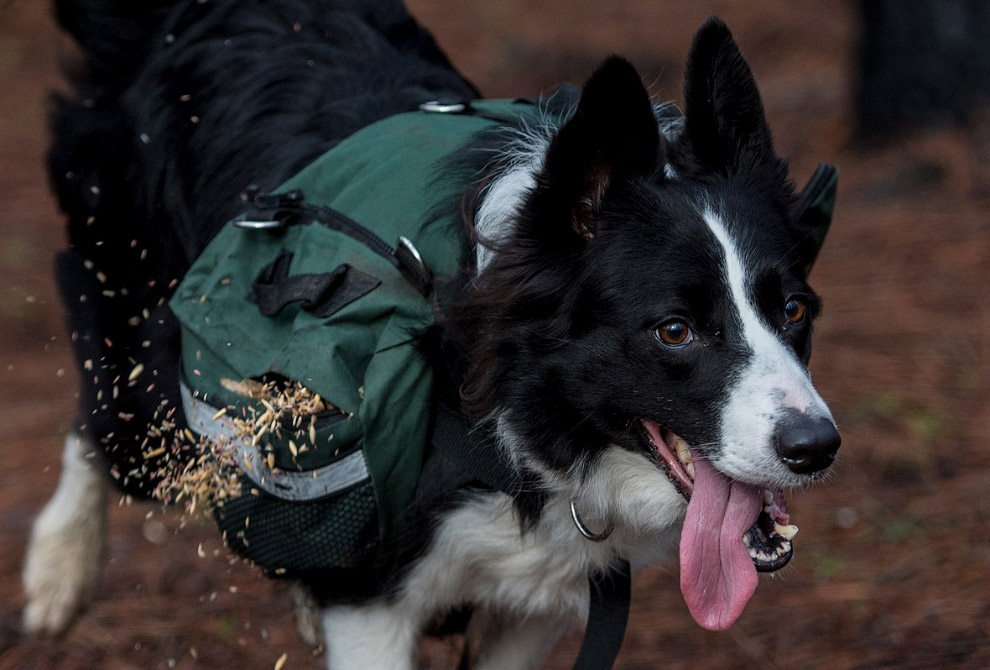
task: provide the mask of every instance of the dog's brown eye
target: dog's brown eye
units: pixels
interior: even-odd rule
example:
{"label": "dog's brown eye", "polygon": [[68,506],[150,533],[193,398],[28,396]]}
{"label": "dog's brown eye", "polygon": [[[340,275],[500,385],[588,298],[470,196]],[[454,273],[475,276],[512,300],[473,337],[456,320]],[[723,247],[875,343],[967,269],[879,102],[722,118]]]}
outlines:
{"label": "dog's brown eye", "polygon": [[804,319],[806,308],[804,302],[796,298],[792,298],[785,304],[784,311],[786,318],[790,323],[795,324],[800,322]]}
{"label": "dog's brown eye", "polygon": [[667,323],[661,326],[655,331],[658,339],[663,343],[669,346],[679,346],[684,345],[693,340],[693,334],[689,326],[684,321],[676,320]]}

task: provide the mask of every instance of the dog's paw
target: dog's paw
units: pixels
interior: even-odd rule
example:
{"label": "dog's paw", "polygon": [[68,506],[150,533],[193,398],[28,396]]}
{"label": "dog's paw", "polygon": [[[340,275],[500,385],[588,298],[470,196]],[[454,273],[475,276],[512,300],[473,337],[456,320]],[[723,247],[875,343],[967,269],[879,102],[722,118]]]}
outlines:
{"label": "dog's paw", "polygon": [[92,598],[100,576],[101,559],[104,549],[105,524],[99,520],[74,518],[70,515],[63,519],[55,519],[48,507],[36,523],[27,554],[23,577],[27,600],[23,620],[25,631],[32,634],[59,634],[67,629],[77,614]]}
{"label": "dog's paw", "polygon": [[58,488],[34,524],[23,570],[23,582],[27,601],[23,616],[24,630],[31,634],[60,634],[69,627],[77,614],[92,598],[99,580],[107,532],[106,485],[101,474],[85,459],[86,441],[70,435],[63,457],[63,469]]}

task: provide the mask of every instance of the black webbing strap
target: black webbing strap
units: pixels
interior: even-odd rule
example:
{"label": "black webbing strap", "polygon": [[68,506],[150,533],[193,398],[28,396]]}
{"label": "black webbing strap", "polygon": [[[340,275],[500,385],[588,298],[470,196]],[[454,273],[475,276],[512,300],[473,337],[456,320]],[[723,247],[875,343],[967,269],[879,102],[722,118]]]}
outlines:
{"label": "black webbing strap", "polygon": [[[631,570],[628,561],[622,560],[613,570],[589,573],[590,600],[588,617],[583,642],[573,670],[608,670],[612,668],[623,641],[628,618],[631,589]],[[431,444],[448,460],[475,480],[489,487],[512,495],[518,492],[519,476],[495,446],[471,437],[466,418],[442,405],[436,413],[430,439]]]}
{"label": "black webbing strap", "polygon": [[590,601],[588,619],[581,647],[573,670],[607,670],[612,668],[621,647],[628,619],[631,593],[631,569],[628,561],[622,560],[615,569],[605,572],[596,572],[589,575]]}
{"label": "black webbing strap", "polygon": [[343,263],[327,273],[289,275],[289,268],[294,254],[283,248],[274,260],[262,268],[253,282],[247,300],[257,305],[264,316],[271,317],[276,315],[289,303],[302,302],[302,309],[319,318],[326,318],[351,302],[371,291],[381,283],[379,279]]}
{"label": "black webbing strap", "polygon": [[478,481],[493,489],[512,495],[518,491],[519,480],[518,475],[495,446],[481,441],[471,436],[466,418],[444,406],[437,409],[429,442],[447,459]]}

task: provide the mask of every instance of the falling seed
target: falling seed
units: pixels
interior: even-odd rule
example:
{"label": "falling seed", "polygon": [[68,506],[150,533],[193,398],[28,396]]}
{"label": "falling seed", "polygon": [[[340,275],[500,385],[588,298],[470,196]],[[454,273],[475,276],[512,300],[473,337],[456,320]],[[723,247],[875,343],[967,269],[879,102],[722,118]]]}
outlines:
{"label": "falling seed", "polygon": [[199,543],[197,551],[198,556],[201,558],[205,558],[206,556],[202,543]]}
{"label": "falling seed", "polygon": [[147,144],[150,142],[150,138],[148,134],[144,133],[141,133],[139,137],[142,143]]}
{"label": "falling seed", "polygon": [[159,447],[148,452],[143,456],[145,460],[149,460],[157,457],[165,453],[165,447]]}
{"label": "falling seed", "polygon": [[190,122],[194,124],[197,124],[200,120],[199,116],[194,115],[190,117]]}
{"label": "falling seed", "polygon": [[187,94],[184,94],[179,97],[180,101],[185,102],[189,101],[191,99],[191,95]]}
{"label": "falling seed", "polygon": [[215,421],[219,419],[224,416],[227,412],[227,408],[225,407],[218,411],[212,416],[212,420]]}
{"label": "falling seed", "polygon": [[290,451],[294,459],[298,456],[298,448],[294,441],[289,440],[288,445]]}
{"label": "falling seed", "polygon": [[94,185],[90,187],[90,192],[95,195],[99,195],[100,194],[100,190],[98,186]]}
{"label": "falling seed", "polygon": [[282,670],[286,662],[288,657],[287,653],[284,652],[279,658],[276,662],[274,666],[274,670]]}
{"label": "falling seed", "polygon": [[144,364],[138,363],[132,370],[128,376],[128,381],[133,381],[137,379],[141,375],[144,370]]}

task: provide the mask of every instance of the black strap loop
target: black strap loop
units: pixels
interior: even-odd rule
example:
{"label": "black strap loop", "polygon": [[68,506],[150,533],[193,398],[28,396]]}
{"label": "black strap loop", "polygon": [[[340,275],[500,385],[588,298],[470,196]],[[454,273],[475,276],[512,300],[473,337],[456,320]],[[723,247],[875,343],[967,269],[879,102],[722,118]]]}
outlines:
{"label": "black strap loop", "polygon": [[822,163],[817,168],[809,181],[800,194],[797,207],[798,217],[804,225],[808,227],[816,244],[821,247],[831,222],[834,209],[837,191],[838,171],[836,167]]}
{"label": "black strap loop", "polygon": [[251,291],[247,298],[251,302],[257,304],[261,313],[267,317],[274,317],[289,303],[302,301],[302,309],[319,318],[327,318],[343,307],[371,291],[381,283],[379,279],[345,264],[340,265],[330,272],[318,274],[304,274],[289,276],[289,268],[294,254],[283,248],[274,260],[262,268],[252,284]]}

